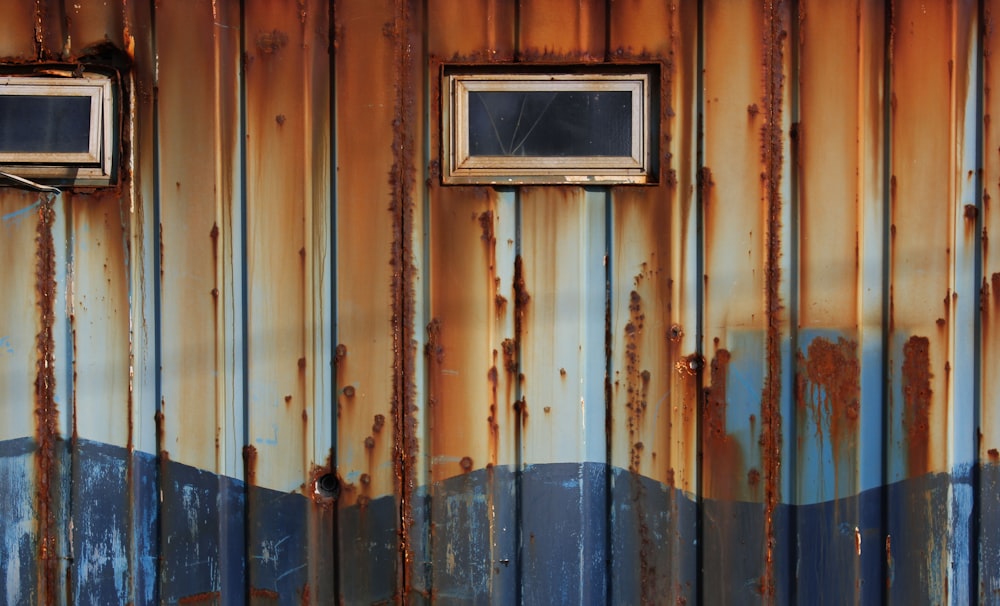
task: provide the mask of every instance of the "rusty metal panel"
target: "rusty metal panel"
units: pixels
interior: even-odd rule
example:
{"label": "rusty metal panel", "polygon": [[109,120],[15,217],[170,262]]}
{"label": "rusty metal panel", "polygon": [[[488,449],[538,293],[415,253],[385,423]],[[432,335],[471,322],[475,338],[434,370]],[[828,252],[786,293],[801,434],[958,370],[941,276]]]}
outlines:
{"label": "rusty metal panel", "polygon": [[0,351],[3,401],[8,404],[3,407],[2,439],[9,440],[34,434],[34,380],[37,357],[36,337],[39,332],[38,318],[34,306],[35,300],[37,264],[33,262],[35,255],[40,203],[39,194],[8,189],[0,191],[2,210],[0,217],[2,264],[3,282],[5,295],[2,299],[4,327],[1,331]]}
{"label": "rusty metal panel", "polygon": [[394,354],[393,315],[394,279],[402,270],[393,254],[400,228],[393,211],[394,182],[393,125],[397,108],[397,46],[392,36],[396,21],[396,7],[392,1],[373,3],[338,3],[334,12],[335,51],[334,58],[336,184],[334,189],[336,237],[335,269],[337,301],[336,305],[337,471],[342,484],[337,520],[341,534],[338,543],[340,592],[346,602],[389,600],[400,591],[402,581],[398,532],[400,505],[396,492],[394,461],[397,429],[393,406],[395,359]]}
{"label": "rusty metal panel", "polygon": [[553,61],[557,62],[580,61],[587,62],[604,60],[606,49],[606,6],[603,0],[522,0],[519,5],[518,24],[518,41],[517,56],[524,61]]}
{"label": "rusty metal panel", "polygon": [[[988,243],[1000,167],[992,108],[995,1],[733,2],[417,0],[274,3],[1,2],[0,55],[7,64],[116,54],[123,69],[123,179],[112,189],[71,189],[54,199],[0,189],[0,567],[7,572],[0,603],[435,602],[794,602],[826,595],[845,602],[994,602],[997,580],[998,466],[993,324],[1000,270]],[[512,62],[542,65],[608,62],[659,65],[659,165],[656,184],[638,187],[450,187],[439,183],[440,66]]]}
{"label": "rusty metal panel", "polygon": [[35,29],[35,11],[36,3],[32,0],[21,0],[4,2],[5,17],[0,24],[0,55],[3,59],[16,61],[29,59],[36,56]]}
{"label": "rusty metal panel", "polygon": [[[428,439],[425,446],[430,460],[430,549],[432,586],[436,596],[499,603],[516,599],[519,583],[515,482],[520,431],[518,319],[523,301],[517,282],[517,199],[514,191],[472,187],[441,187],[433,168],[429,176],[427,278],[428,315],[425,354],[428,377],[425,405],[428,409]],[[428,4],[427,49],[430,62],[432,124],[437,124],[442,98],[437,79],[440,61],[504,61],[514,57],[514,4],[485,0],[473,3],[433,1]],[[432,125],[429,135],[432,150],[440,148],[439,133]]]}
{"label": "rusty metal panel", "polygon": [[[314,599],[329,602],[333,583],[328,571],[333,544],[328,544],[333,512],[326,502],[314,501],[313,475],[326,464],[331,443],[315,444],[316,437],[330,434],[315,429],[316,419],[330,419],[331,401],[314,401],[316,369],[329,361],[316,358],[311,332],[323,329],[322,303],[331,301],[320,293],[315,264],[327,256],[317,246],[316,234],[325,234],[328,223],[321,223],[329,197],[330,103],[324,89],[329,88],[329,6],[322,1],[300,3],[294,11],[281,6],[256,4],[244,7],[245,91],[246,269],[247,442],[246,446],[247,516],[247,578],[250,598]],[[278,549],[286,541],[288,557],[273,559],[252,557]]]}
{"label": "rusty metal panel", "polygon": [[697,438],[699,351],[697,295],[700,281],[695,261],[699,258],[696,203],[697,146],[694,117],[698,112],[696,91],[698,12],[697,3],[611,2],[609,13],[609,56],[616,61],[656,61],[660,63],[659,152],[661,166],[657,187],[611,189],[611,236],[609,260],[610,320],[608,339],[610,344],[609,463],[611,467],[611,599],[612,603],[697,602],[697,551],[691,548],[696,539],[697,522],[692,497],[697,487]]}
{"label": "rusty metal panel", "polygon": [[[707,370],[703,375],[706,388],[699,425],[701,447],[700,496],[717,507],[714,522],[704,528],[701,560],[712,568],[729,571],[737,578],[766,578],[763,563],[765,532],[761,517],[753,517],[751,527],[745,529],[736,501],[762,502],[765,471],[761,467],[760,437],[763,429],[761,407],[766,361],[766,333],[767,193],[762,134],[769,118],[764,102],[766,81],[761,72],[766,31],[763,10],[752,5],[706,2],[703,11],[703,59],[704,163],[700,176],[705,247],[703,263],[704,341]],[[705,601],[744,600],[762,590],[758,587],[735,588],[729,584],[720,583],[703,586]],[[728,549],[729,540],[738,533],[745,535],[743,549],[738,552]]]}
{"label": "rusty metal panel", "polygon": [[[233,256],[241,227],[239,153],[236,132],[240,121],[238,92],[239,16],[237,3],[218,5],[206,2],[173,3],[158,10],[156,22],[158,38],[178,41],[158,50],[158,135],[160,292],[161,324],[177,328],[164,332],[160,340],[162,452],[174,461],[238,478],[242,477],[243,417],[242,355],[238,349],[242,331],[241,260]],[[192,155],[192,148],[204,151]]]}
{"label": "rusty metal panel", "polygon": [[80,438],[126,447],[130,442],[130,362],[128,252],[129,198],[114,190],[98,190],[92,193],[64,193],[65,212],[71,213],[72,237],[72,283],[67,285],[74,346],[77,353],[73,359],[74,382],[73,387],[73,431]]}
{"label": "rusty metal panel", "polygon": [[[238,2],[189,2],[162,5],[156,13],[156,39],[174,41],[159,47],[157,61],[156,195],[154,247],[157,262],[151,279],[158,283],[158,324],[163,327],[158,340],[159,387],[155,395],[162,501],[159,531],[161,539],[160,596],[164,601],[185,600],[192,596],[221,593],[235,602],[245,598],[244,529],[221,523],[227,514],[215,501],[225,503],[243,491],[222,478],[244,480],[243,449],[245,441],[242,262],[242,220],[239,124],[240,120],[239,91],[240,14]],[[192,531],[186,519],[193,514],[209,522],[198,532]],[[182,465],[201,470],[204,480],[193,479],[177,470]]]}
{"label": "rusty metal panel", "polygon": [[[933,600],[945,600],[949,592],[969,596],[968,553],[961,553],[968,539],[960,537],[970,510],[960,467],[971,464],[970,436],[974,434],[970,400],[956,401],[951,369],[961,361],[968,367],[971,361],[956,358],[956,342],[971,314],[964,310],[966,298],[975,299],[970,283],[974,283],[973,270],[964,264],[967,246],[954,240],[963,216],[965,145],[967,78],[977,70],[970,63],[977,24],[973,2],[930,6],[911,1],[893,4],[890,73],[891,97],[890,225],[888,357],[891,382],[885,439],[888,456],[887,482],[903,481],[901,494],[891,494],[887,503],[890,513],[888,535],[895,553],[919,549],[924,559],[894,559],[888,574],[909,578],[917,575],[926,580],[919,585],[892,582],[888,598],[904,602],[926,594]],[[936,488],[932,474],[948,473],[949,484]],[[911,491],[926,493],[919,500]]]}

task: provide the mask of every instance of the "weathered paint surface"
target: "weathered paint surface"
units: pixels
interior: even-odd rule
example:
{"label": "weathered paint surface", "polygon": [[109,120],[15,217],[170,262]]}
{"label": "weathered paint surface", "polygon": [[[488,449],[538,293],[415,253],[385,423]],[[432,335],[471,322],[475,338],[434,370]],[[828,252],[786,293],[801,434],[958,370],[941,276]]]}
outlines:
{"label": "weathered paint surface", "polygon": [[[395,0],[276,3],[213,1],[75,3],[0,0],[0,63],[19,70],[34,63],[93,63],[116,69],[121,81],[121,173],[109,189],[71,188],[57,196],[0,188],[0,603],[785,603],[829,595],[842,602],[991,603],[997,600],[1000,467],[995,317],[1000,310],[1000,262],[988,245],[1000,196],[1000,132],[993,120],[999,4],[993,0],[828,2]],[[655,178],[645,186],[442,186],[440,178],[441,67],[512,62],[535,65],[642,63],[656,73]]]}

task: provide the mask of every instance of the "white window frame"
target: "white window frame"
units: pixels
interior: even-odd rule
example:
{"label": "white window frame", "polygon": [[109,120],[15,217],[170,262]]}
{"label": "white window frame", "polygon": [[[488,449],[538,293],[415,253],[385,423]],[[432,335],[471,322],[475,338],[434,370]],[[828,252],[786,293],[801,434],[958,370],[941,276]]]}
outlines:
{"label": "white window frame", "polygon": [[[445,74],[441,88],[448,93],[442,96],[444,170],[442,176],[445,184],[585,183],[590,182],[613,183],[646,183],[652,180],[650,152],[650,77],[649,73],[595,73],[573,74],[548,73],[474,74]],[[631,149],[629,156],[471,156],[469,149],[469,93],[481,91],[509,92],[514,91],[625,91],[631,94]]]}
{"label": "white window frame", "polygon": [[37,77],[31,76],[0,76],[0,95],[7,96],[87,97],[90,101],[90,116],[87,152],[0,152],[0,170],[21,176],[67,184],[102,185],[111,181],[114,146],[113,96],[112,81],[106,76],[88,73],[79,78]]}

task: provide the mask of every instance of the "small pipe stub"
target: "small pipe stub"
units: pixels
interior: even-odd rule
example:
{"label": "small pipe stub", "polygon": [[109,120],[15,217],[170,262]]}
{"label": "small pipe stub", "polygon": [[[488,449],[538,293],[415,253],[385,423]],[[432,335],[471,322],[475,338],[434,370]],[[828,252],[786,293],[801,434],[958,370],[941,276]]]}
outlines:
{"label": "small pipe stub", "polygon": [[325,499],[337,499],[340,492],[340,484],[335,474],[328,473],[320,476],[315,480],[314,490],[316,495]]}

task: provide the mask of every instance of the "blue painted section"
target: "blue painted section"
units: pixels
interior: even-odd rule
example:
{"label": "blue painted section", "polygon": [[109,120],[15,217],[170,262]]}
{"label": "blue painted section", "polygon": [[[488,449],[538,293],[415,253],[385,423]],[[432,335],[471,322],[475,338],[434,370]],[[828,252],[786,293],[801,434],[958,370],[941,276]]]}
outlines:
{"label": "blue painted section", "polygon": [[521,484],[522,598],[526,604],[603,604],[607,597],[608,529],[607,465],[592,463],[557,463],[528,466],[522,473]]}
{"label": "blue painted section", "polygon": [[333,548],[332,509],[327,509],[324,515],[317,515],[314,504],[300,495],[284,493],[250,486],[248,495],[249,509],[249,537],[247,569],[249,574],[251,596],[255,598],[280,596],[284,602],[293,599],[300,604],[309,580],[310,567],[320,571],[330,571],[320,575],[330,585],[313,589],[321,598],[332,594]]}
{"label": "blue painted section", "polygon": [[616,467],[612,472],[610,521],[611,527],[611,555],[610,588],[611,603],[624,605],[656,602],[678,604],[698,604],[698,512],[696,503],[682,491]]}
{"label": "blue painted section", "polygon": [[35,466],[34,455],[36,446],[33,439],[22,438],[14,440],[0,441],[0,605],[5,606],[36,603],[38,599],[37,590],[37,540],[34,501],[35,487],[34,480]]}
{"label": "blue painted section", "polygon": [[352,506],[338,511],[338,556],[341,598],[344,604],[364,603],[369,604],[391,603],[399,582],[399,531],[400,507],[399,502],[393,495],[368,501],[364,506]]}
{"label": "blue painted section", "polygon": [[174,462],[161,463],[160,469],[163,495],[160,514],[162,555],[161,578],[161,594],[164,604],[174,604],[191,596],[217,593],[237,602],[245,601],[245,489],[242,482]]}
{"label": "blue painted section", "polygon": [[156,526],[157,511],[154,456],[137,452],[131,459],[124,448],[78,439],[73,448],[73,465],[71,491],[73,564],[71,568],[71,586],[74,603],[83,604],[140,603],[153,603],[157,602],[156,563],[158,556]]}
{"label": "blue painted section", "polygon": [[508,466],[495,466],[451,478],[434,486],[430,505],[434,531],[431,541],[431,560],[430,575],[435,597],[446,602],[453,601],[471,604],[516,603],[518,588],[518,548],[516,479],[514,469]]}
{"label": "blue painted section", "polygon": [[[765,334],[758,330],[735,331],[731,334],[730,351],[731,357],[728,370],[727,384],[726,423],[727,433],[738,441],[741,447],[745,461],[760,461],[759,437],[761,426],[760,414],[761,406],[761,396],[764,384],[766,367],[764,362],[766,358]],[[757,420],[754,424],[750,422],[751,415]]]}
{"label": "blue painted section", "polygon": [[795,508],[798,552],[795,565],[797,590],[795,595],[800,603],[829,603],[874,604],[882,602],[885,535],[881,527],[884,490],[874,489],[855,496]]}
{"label": "blue painted section", "polygon": [[1000,465],[993,463],[982,466],[979,470],[979,489],[976,503],[978,550],[979,562],[977,590],[982,603],[1000,604]]}
{"label": "blue painted section", "polygon": [[[443,603],[594,603],[633,604],[668,595],[674,603],[759,603],[767,544],[762,503],[705,501],[643,477],[595,463],[531,465],[520,475],[509,467],[475,471],[417,492],[413,501],[414,600],[420,602],[431,596]],[[68,506],[71,513],[56,531],[61,540],[71,537],[68,553],[70,594],[74,603],[176,604],[200,596],[219,603],[245,603],[251,598],[288,604],[302,601],[308,583],[311,603],[331,603],[336,574],[343,603],[391,603],[399,588],[398,501],[390,496],[339,511],[336,546],[332,510],[299,495],[246,486],[238,481],[111,445],[80,441],[69,451],[61,442],[58,465],[64,479],[55,494],[58,512]],[[998,603],[1000,595],[1000,465],[986,466],[906,480],[833,501],[803,505],[780,505],[773,514],[772,559],[777,603],[920,603],[943,601]],[[25,438],[0,443],[0,606],[38,601],[35,441]],[[945,574],[968,579],[967,596],[946,585]],[[977,562],[953,557],[962,553],[976,554]]]}

